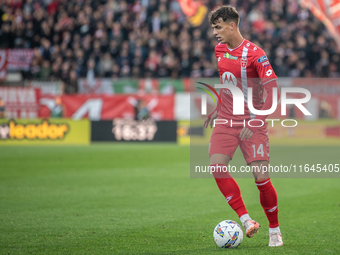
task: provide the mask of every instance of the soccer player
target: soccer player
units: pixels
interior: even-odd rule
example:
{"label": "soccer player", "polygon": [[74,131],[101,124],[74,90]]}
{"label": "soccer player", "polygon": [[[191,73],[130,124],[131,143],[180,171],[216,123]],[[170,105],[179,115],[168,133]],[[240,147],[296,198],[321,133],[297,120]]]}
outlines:
{"label": "soccer player", "polygon": [[[266,119],[266,115],[256,115],[249,110],[248,98],[252,97],[253,107],[258,110],[269,110],[273,103],[273,95],[275,100],[279,100],[279,91],[276,81],[277,77],[273,71],[267,57],[262,49],[242,37],[239,30],[239,14],[233,6],[222,6],[211,12],[209,18],[213,29],[213,33],[219,41],[215,49],[221,81],[222,83],[236,86],[243,92],[244,100],[244,115],[233,115],[233,97],[230,90],[221,87],[219,95],[223,104],[218,103],[216,109],[205,119],[204,127],[212,126],[216,118],[230,121],[226,124],[215,124],[209,146],[210,167],[227,167],[239,145],[247,164],[252,167],[269,166],[269,143]],[[268,171],[252,171],[260,194],[260,201],[269,222],[269,246],[279,246],[283,245],[278,219],[278,210],[277,193],[270,180]],[[224,173],[216,171],[214,175],[218,187],[231,207],[238,215],[248,238],[253,237],[260,227],[259,223],[251,219],[242,199],[239,186],[228,172]],[[252,95],[248,94],[248,87],[252,87]],[[268,93],[264,102],[264,89]],[[229,125],[232,120],[233,126]]]}

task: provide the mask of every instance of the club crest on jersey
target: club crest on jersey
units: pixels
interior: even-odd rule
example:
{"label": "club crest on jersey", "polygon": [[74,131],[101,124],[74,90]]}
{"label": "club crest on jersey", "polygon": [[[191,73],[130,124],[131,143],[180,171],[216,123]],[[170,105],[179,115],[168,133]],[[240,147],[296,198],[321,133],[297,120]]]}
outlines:
{"label": "club crest on jersey", "polygon": [[233,56],[227,52],[223,55],[223,59],[224,58],[235,60],[238,60],[238,57]]}
{"label": "club crest on jersey", "polygon": [[263,62],[269,59],[266,57],[268,56],[264,55],[260,57],[259,57],[257,61],[259,63]]}
{"label": "club crest on jersey", "polygon": [[240,60],[241,64],[241,68],[244,69],[246,68],[247,64],[247,59],[245,58],[243,58]]}

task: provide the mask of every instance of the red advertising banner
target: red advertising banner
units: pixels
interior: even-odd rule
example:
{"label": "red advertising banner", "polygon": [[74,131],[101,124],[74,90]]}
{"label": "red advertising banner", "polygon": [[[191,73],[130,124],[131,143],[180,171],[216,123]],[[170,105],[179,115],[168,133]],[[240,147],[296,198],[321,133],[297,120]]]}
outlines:
{"label": "red advertising banner", "polygon": [[38,117],[40,93],[40,89],[36,88],[14,87],[0,87],[0,98],[4,101],[6,117],[9,118],[24,118],[29,119]]}
{"label": "red advertising banner", "polygon": [[[306,78],[296,78],[292,80],[292,87],[298,87],[307,89],[311,94],[311,99],[308,105],[312,114],[314,114],[319,118],[331,118],[340,119],[340,80],[335,78],[312,78],[314,79]],[[298,117],[302,115],[300,110],[297,114]]]}
{"label": "red advertising banner", "polygon": [[[287,85],[281,87],[281,103],[279,103],[275,112],[268,118],[275,119],[286,117],[289,118],[294,118],[310,120],[315,120],[319,118],[329,118],[340,119],[340,79],[330,78],[292,78],[294,79],[286,78],[282,78],[278,81],[279,83],[284,80],[283,84]],[[302,88],[308,90],[311,94],[311,99],[307,103],[303,103],[303,105],[312,115],[308,116],[304,115],[300,109],[296,106],[291,104],[287,105],[286,110],[286,116],[281,116],[282,88],[288,86],[289,87]],[[306,96],[302,93],[287,93],[287,98],[303,98]]]}
{"label": "red advertising banner", "polygon": [[317,96],[321,95],[326,96],[340,96],[340,80],[337,78],[293,78],[295,79],[291,79],[291,86],[296,87],[304,88],[311,92],[312,96]]}
{"label": "red advertising banner", "polygon": [[[133,95],[66,95],[60,96],[63,112],[62,116],[66,118],[80,119],[87,118],[94,120],[111,120],[115,118],[128,118],[132,119],[136,118],[141,119],[148,116],[156,120],[174,120],[174,95],[158,95],[160,96],[145,95],[141,96]],[[43,97],[41,101],[40,117],[49,117],[51,113],[56,106],[55,99],[51,97]]]}

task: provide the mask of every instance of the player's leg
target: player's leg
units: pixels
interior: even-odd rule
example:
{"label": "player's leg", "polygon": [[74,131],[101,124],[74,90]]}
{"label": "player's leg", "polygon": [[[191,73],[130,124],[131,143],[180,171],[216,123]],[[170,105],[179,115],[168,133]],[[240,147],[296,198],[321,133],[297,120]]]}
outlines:
{"label": "player's leg", "polygon": [[[213,167],[219,166],[219,169],[227,169],[229,162],[234,154],[236,149],[238,146],[238,142],[237,135],[233,129],[223,129],[215,126],[213,133],[211,137],[209,149],[210,162],[210,166]],[[252,232],[253,224],[250,223],[252,221],[247,211],[242,198],[239,186],[235,180],[230,174],[229,172],[218,171],[214,171],[215,180],[221,192],[224,196],[226,200],[231,207],[238,215],[243,225],[247,223],[246,234],[249,238],[253,236],[253,230]]]}
{"label": "player's leg", "polygon": [[[247,237],[253,237],[257,231],[258,227],[257,228],[258,223],[257,223],[251,219],[245,206],[242,198],[240,189],[235,179],[231,176],[229,172],[216,172],[215,170],[214,174],[215,180],[221,192],[224,196],[226,200],[231,207],[237,214],[239,217],[241,222],[245,229]],[[221,154],[214,154],[210,156],[210,166],[220,167],[220,169],[223,167],[227,167],[231,157],[227,155]]]}
{"label": "player's leg", "polygon": [[217,185],[221,192],[224,196],[226,200],[232,208],[238,215],[240,217],[243,215],[248,213],[244,205],[240,190],[238,184],[228,171],[224,171],[223,169],[229,170],[227,169],[230,159],[232,158],[228,155],[223,154],[219,153],[210,155],[210,167],[215,167],[215,171],[213,173]]}
{"label": "player's leg", "polygon": [[250,164],[253,170],[253,173],[258,190],[259,188],[261,206],[262,206],[269,222],[269,234],[270,238],[269,242],[269,246],[281,246],[283,245],[281,232],[280,231],[278,217],[278,203],[277,194],[275,189],[271,182],[268,171],[263,171],[268,168],[269,162],[260,160],[261,161],[254,161]]}
{"label": "player's leg", "polygon": [[277,194],[275,189],[271,182],[269,175],[268,167],[269,163],[269,141],[267,133],[267,128],[263,127],[255,133],[251,139],[243,142],[240,146],[247,163],[251,166],[257,187],[259,189],[261,206],[262,206],[269,222],[269,227],[270,239],[269,246],[282,246],[282,238],[279,227],[278,216],[278,205]]}

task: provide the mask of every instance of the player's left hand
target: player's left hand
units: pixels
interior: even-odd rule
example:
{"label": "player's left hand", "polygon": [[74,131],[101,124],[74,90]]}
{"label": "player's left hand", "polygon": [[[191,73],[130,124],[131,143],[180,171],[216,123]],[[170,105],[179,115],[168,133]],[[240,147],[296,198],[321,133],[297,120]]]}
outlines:
{"label": "player's left hand", "polygon": [[241,140],[244,140],[251,139],[252,135],[253,135],[253,133],[249,128],[245,127],[241,130],[240,135]]}

